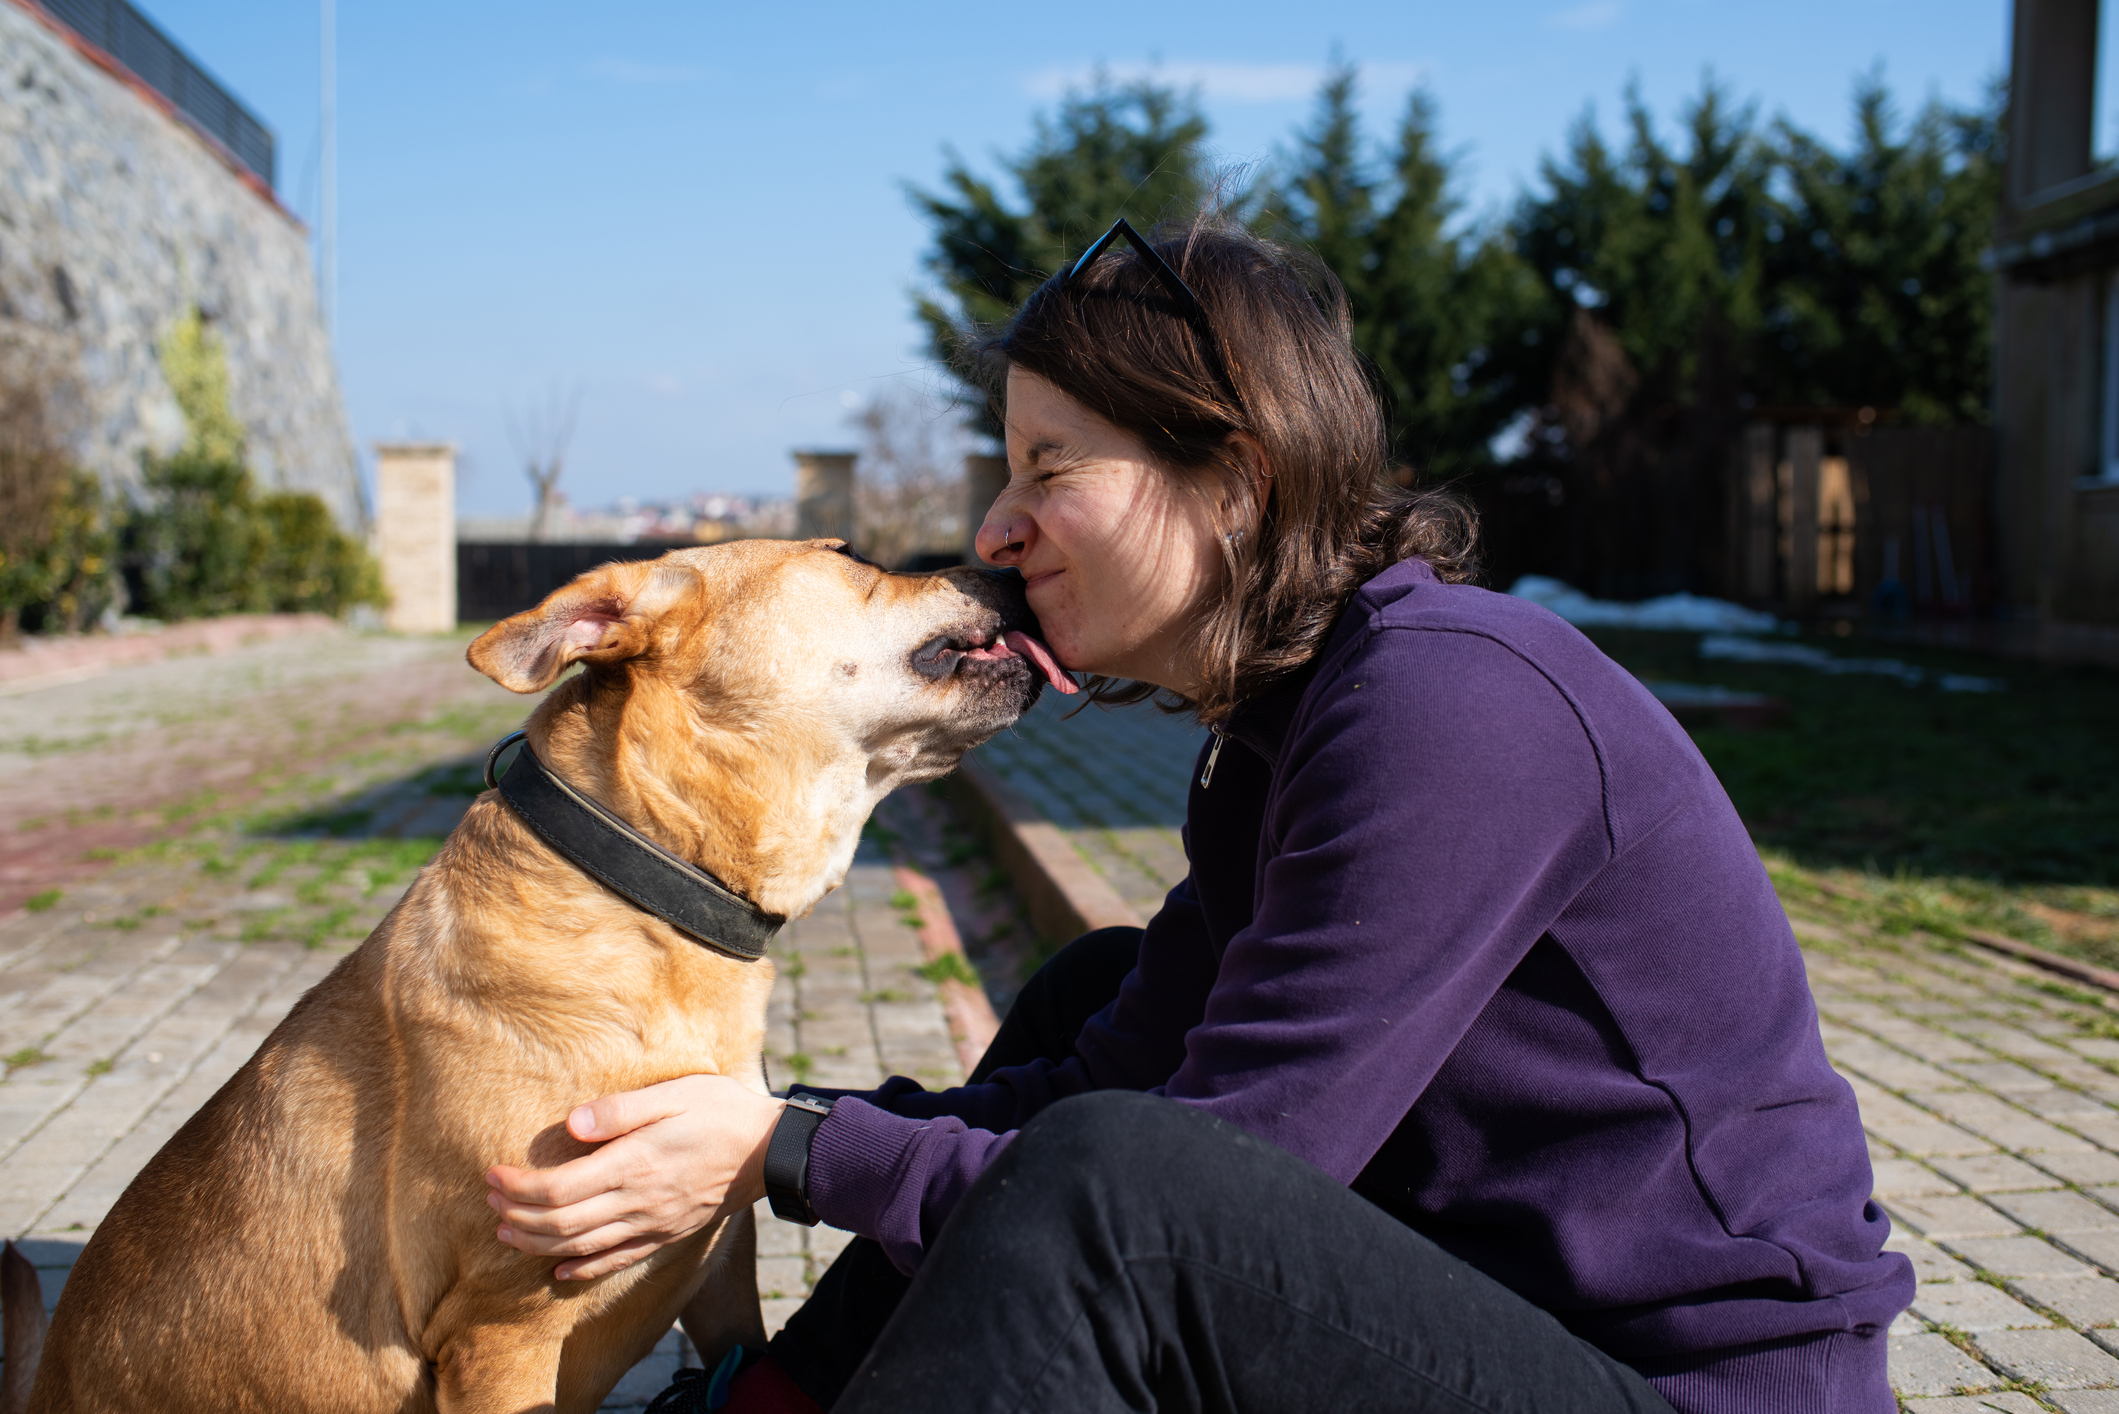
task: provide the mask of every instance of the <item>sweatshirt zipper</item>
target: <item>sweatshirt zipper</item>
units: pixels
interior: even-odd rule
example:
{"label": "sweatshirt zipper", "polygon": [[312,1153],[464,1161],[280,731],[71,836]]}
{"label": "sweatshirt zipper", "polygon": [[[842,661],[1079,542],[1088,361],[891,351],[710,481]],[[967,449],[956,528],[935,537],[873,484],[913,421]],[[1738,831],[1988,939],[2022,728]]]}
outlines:
{"label": "sweatshirt zipper", "polygon": [[1224,734],[1219,729],[1213,729],[1214,743],[1210,751],[1199,779],[1199,784],[1202,789],[1210,788],[1211,781],[1225,738]]}

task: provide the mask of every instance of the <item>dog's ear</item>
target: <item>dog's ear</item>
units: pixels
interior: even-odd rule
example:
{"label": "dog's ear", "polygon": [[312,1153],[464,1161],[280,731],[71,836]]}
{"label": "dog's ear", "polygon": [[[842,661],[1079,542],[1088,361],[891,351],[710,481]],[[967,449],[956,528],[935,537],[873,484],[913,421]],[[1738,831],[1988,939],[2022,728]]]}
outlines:
{"label": "dog's ear", "polygon": [[649,646],[654,621],[698,582],[694,570],[653,561],[610,564],[581,576],[533,609],[501,621],[474,640],[466,654],[472,666],[512,692],[529,693],[547,689],[574,662],[608,663],[639,655]]}

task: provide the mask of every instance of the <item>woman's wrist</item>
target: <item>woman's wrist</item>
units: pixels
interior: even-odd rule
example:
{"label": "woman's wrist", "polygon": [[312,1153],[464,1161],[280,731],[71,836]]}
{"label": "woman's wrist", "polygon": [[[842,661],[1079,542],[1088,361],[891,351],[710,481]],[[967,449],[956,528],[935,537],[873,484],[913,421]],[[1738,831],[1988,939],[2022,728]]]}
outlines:
{"label": "woman's wrist", "polygon": [[767,1152],[785,1103],[775,1096],[757,1096],[743,1117],[748,1149],[747,1155],[730,1184],[724,1203],[725,1210],[731,1211],[754,1205],[766,1196],[764,1172]]}

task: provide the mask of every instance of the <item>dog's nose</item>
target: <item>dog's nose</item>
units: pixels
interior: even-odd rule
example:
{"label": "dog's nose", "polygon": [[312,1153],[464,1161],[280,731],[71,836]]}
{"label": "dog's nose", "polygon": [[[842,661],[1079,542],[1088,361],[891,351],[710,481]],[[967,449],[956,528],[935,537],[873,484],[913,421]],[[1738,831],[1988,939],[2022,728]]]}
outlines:
{"label": "dog's nose", "polygon": [[1037,632],[1037,621],[1028,604],[1023,577],[1015,568],[965,567],[958,588],[972,599],[998,613],[1002,621],[1001,628]]}

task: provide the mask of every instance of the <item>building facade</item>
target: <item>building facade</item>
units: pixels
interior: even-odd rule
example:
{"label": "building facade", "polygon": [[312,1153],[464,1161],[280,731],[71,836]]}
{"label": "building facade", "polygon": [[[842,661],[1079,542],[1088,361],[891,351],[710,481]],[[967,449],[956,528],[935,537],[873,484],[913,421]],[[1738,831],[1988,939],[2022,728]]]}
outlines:
{"label": "building facade", "polygon": [[2099,0],[2015,0],[2004,194],[1993,258],[1997,281],[1995,423],[1999,442],[1995,510],[1998,597],[2006,612],[2059,630],[2069,625],[2119,625],[2119,166],[2113,162],[2115,133],[2098,133]]}
{"label": "building facade", "polygon": [[319,313],[306,230],[273,195],[271,135],[240,104],[123,0],[67,0],[51,9],[30,0],[0,0],[0,67],[7,93],[0,105],[0,338],[31,349],[70,396],[69,423],[81,461],[118,489],[138,485],[142,452],[168,453],[184,441],[184,421],[157,359],[158,342],[191,307],[201,311],[226,351],[231,412],[246,426],[248,459],[262,486],[317,493],[350,530],[365,531],[368,517],[329,343]]}

